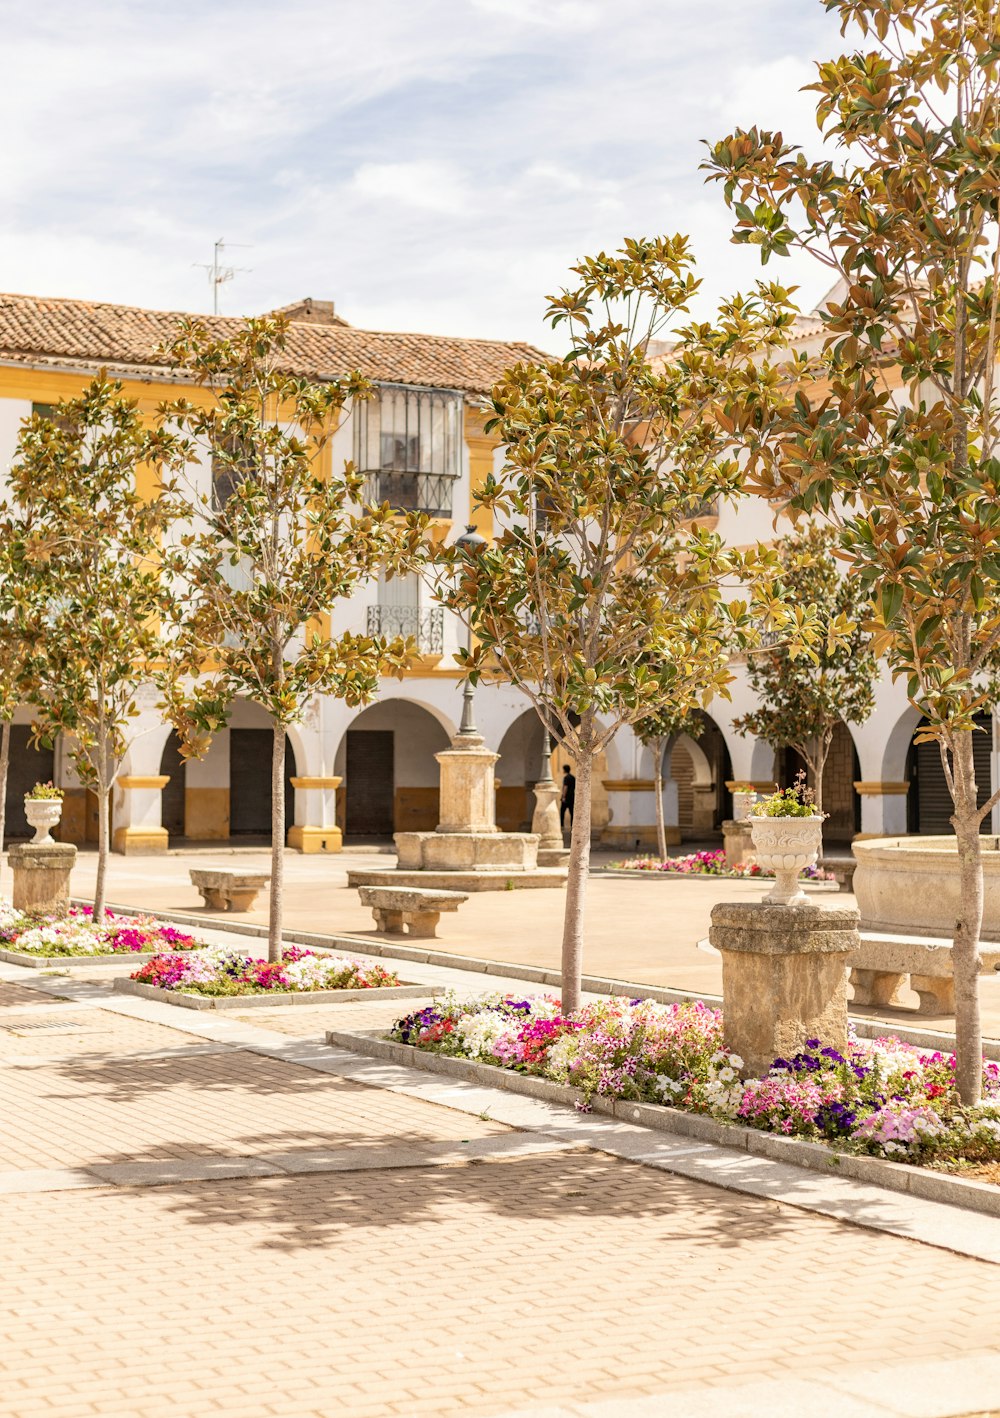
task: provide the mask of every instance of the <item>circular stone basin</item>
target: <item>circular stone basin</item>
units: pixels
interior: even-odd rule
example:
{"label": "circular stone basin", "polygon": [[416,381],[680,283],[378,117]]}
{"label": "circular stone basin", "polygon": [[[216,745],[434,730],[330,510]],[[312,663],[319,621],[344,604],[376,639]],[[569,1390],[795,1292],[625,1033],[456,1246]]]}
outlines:
{"label": "circular stone basin", "polygon": [[[858,863],[852,885],[861,915],[860,928],[869,930],[952,937],[959,911],[959,872],[955,836],[912,836],[855,842],[852,850]],[[991,941],[1000,940],[1000,837],[980,836],[984,873],[984,910],[982,938]]]}

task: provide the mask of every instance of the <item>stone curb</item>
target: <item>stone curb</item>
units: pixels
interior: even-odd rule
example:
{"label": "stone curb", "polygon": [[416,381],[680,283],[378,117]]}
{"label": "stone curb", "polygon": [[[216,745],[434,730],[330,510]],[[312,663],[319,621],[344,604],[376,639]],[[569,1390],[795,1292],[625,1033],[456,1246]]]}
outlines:
{"label": "stone curb", "polygon": [[136,995],[162,1003],[193,1010],[244,1010],[248,1008],[338,1003],[358,1000],[427,999],[443,992],[438,987],[417,985],[386,987],[300,991],[269,991],[263,994],[232,996],[202,996],[164,989],[126,978],[116,978],[113,985],[114,992]]}
{"label": "stone curb", "polygon": [[88,967],[120,963],[127,964],[148,962],[164,952],[121,952],[97,955],[44,955],[0,949],[0,961],[32,969],[45,969],[75,967]]}
{"label": "stone curb", "polygon": [[[838,1152],[823,1144],[779,1136],[658,1105],[593,1097],[591,1110],[627,1123],[697,1139],[808,1170],[833,1174],[925,1199],[1000,1218],[1000,1187],[872,1157]],[[423,1051],[375,1035],[332,1030],[325,1034],[327,1044],[406,1067],[442,1074],[467,1082],[530,1096],[564,1106],[579,1106],[584,1100],[580,1090],[554,1082],[463,1059]]]}

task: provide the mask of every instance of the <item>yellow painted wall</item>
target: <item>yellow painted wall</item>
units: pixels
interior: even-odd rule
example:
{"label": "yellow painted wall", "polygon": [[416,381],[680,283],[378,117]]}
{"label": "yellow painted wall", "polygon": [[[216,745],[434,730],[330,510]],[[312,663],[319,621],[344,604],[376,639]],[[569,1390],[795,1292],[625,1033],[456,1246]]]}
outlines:
{"label": "yellow painted wall", "polygon": [[185,787],[185,836],[197,840],[227,840],[230,834],[230,792],[228,788],[199,788]]}

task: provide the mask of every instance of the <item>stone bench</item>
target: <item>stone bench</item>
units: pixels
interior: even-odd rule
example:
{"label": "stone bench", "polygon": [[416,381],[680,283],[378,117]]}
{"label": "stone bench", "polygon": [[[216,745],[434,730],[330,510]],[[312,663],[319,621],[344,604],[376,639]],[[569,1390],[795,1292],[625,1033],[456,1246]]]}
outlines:
{"label": "stone bench", "polygon": [[[921,999],[916,1013],[927,1015],[952,1015],[955,1011],[955,991],[952,967],[952,946],[950,942],[910,940],[900,937],[875,937],[862,935],[861,947],[849,956],[850,979],[854,989],[854,1004],[875,1006],[893,1006],[907,976],[911,987]],[[980,974],[992,974],[1000,965],[1000,944],[980,944]]]}
{"label": "stone bench", "polygon": [[833,876],[840,890],[846,892],[851,892],[853,888],[853,880],[857,864],[855,860],[844,858],[821,858],[817,864],[821,869]]}
{"label": "stone bench", "polygon": [[467,894],[453,891],[383,886],[364,886],[359,888],[360,903],[371,908],[377,929],[390,934],[403,934],[405,929],[412,937],[433,938],[442,912],[453,912],[468,899]]}
{"label": "stone bench", "polygon": [[228,868],[213,867],[190,869],[191,882],[200,892],[205,906],[211,909],[243,912],[252,910],[259,892],[268,886],[270,879],[270,872]]}

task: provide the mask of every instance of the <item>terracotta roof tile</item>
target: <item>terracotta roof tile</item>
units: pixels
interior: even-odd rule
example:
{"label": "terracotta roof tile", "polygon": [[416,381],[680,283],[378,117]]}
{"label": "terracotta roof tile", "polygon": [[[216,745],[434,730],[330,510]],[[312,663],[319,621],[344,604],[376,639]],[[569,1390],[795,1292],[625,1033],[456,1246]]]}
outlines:
{"label": "terracotta roof tile", "polygon": [[[360,330],[346,325],[292,321],[287,340],[288,365],[294,372],[314,378],[335,378],[357,368],[373,381],[452,389],[478,394],[487,392],[505,368],[520,361],[546,357],[527,343]],[[168,364],[158,349],[171,336],[182,313],[68,299],[2,294],[0,298],[0,362],[90,370],[105,366],[118,373],[169,375]],[[222,337],[236,331],[242,322],[234,317],[204,315],[197,317]]]}

